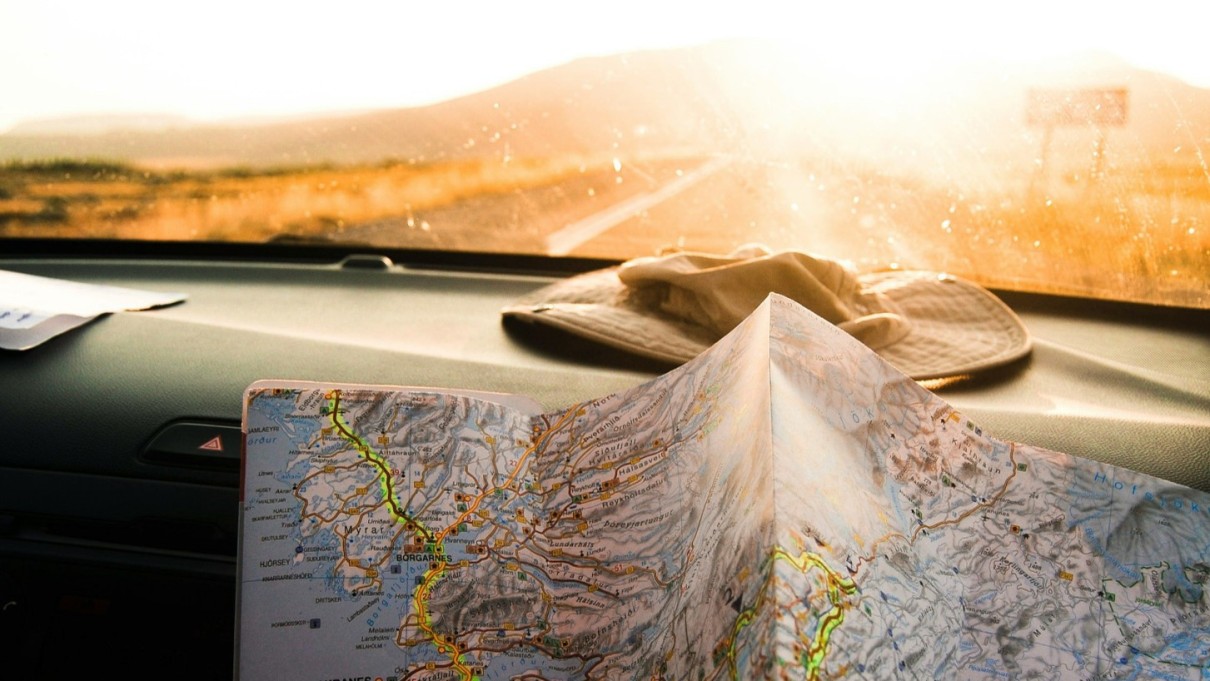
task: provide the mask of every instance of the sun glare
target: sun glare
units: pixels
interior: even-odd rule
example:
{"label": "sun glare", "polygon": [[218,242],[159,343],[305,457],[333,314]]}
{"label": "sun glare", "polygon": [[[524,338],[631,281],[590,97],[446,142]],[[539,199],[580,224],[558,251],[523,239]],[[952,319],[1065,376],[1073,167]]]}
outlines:
{"label": "sun glare", "polygon": [[1210,86],[1210,65],[1200,31],[1210,17],[1203,3],[1157,0],[1142,9],[1127,4],[1026,0],[1009,4],[922,0],[914,2],[791,3],[757,0],[732,9],[646,1],[619,0],[589,14],[570,4],[532,0],[502,6],[365,2],[340,13],[321,5],[215,1],[192,12],[177,5],[127,0],[94,5],[51,1],[0,4],[0,59],[15,66],[0,75],[0,130],[29,118],[107,112],[157,112],[206,119],[425,104],[499,84],[533,70],[554,66],[579,57],[691,44],[736,37],[763,37],[784,44],[800,61],[830,73],[862,98],[891,96],[945,65],[980,59],[1023,61],[1095,49],[1111,52],[1140,67],[1164,71],[1203,87]]}
{"label": "sun glare", "polygon": [[1197,16],[1210,21],[1210,9],[1197,9],[1198,3],[1162,2],[1149,4],[1146,12],[1102,3],[1025,1],[1010,5],[966,2],[857,3],[789,8],[773,14],[757,32],[785,47],[802,65],[830,74],[853,95],[870,100],[895,97],[944,71],[974,62],[996,62],[1024,68],[1045,59],[1093,51],[1113,54],[1138,67],[1165,72],[1202,87],[1210,86],[1210,60],[1205,59],[1203,43],[1184,22]]}

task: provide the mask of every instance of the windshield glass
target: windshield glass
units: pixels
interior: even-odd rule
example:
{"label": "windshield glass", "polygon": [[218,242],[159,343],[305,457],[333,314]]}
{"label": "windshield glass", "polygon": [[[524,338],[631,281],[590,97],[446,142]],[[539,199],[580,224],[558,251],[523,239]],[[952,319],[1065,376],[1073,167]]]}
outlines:
{"label": "windshield glass", "polygon": [[0,11],[0,157],[0,237],[308,244],[626,258],[682,249],[725,253],[751,242],[842,258],[863,270],[925,268],[963,275],[994,287],[1183,306],[1210,307],[1210,69],[1199,22],[1184,3],[1149,2],[1145,9],[1089,3],[841,3],[794,9],[759,1],[722,9],[648,2],[613,2],[590,11],[568,3],[377,3],[327,4],[212,2],[194,12],[175,3],[6,3]]}

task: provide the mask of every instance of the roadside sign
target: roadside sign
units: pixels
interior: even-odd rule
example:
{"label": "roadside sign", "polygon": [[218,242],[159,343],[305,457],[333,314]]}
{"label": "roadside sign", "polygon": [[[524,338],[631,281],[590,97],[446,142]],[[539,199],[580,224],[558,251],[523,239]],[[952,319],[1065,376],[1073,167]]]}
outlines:
{"label": "roadside sign", "polygon": [[1056,128],[1081,126],[1095,128],[1097,136],[1092,155],[1092,166],[1089,172],[1085,192],[1089,190],[1104,174],[1107,142],[1106,128],[1126,126],[1128,116],[1128,88],[1078,89],[1054,89],[1036,88],[1027,91],[1026,118],[1029,126],[1043,129],[1040,163],[1037,174],[1031,179],[1029,192],[1033,194],[1038,185],[1039,178],[1045,184],[1048,173],[1051,139]]}
{"label": "roadside sign", "polygon": [[1035,127],[1046,127],[1080,125],[1107,126],[1122,126],[1126,124],[1128,113],[1128,90],[1124,88],[1108,88],[1104,89],[1031,89],[1028,94],[1026,115],[1028,124]]}

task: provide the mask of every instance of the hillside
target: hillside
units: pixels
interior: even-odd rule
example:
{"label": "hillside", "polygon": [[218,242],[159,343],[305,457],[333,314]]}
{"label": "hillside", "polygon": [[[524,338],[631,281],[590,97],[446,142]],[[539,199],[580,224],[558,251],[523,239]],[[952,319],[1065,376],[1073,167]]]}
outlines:
{"label": "hillside", "polygon": [[358,115],[249,126],[212,125],[154,130],[113,131],[98,135],[23,135],[18,132],[0,136],[0,159],[32,159],[64,156],[113,159],[164,166],[178,160],[187,165],[291,165],[309,163],[373,162],[388,158],[426,162],[507,155],[557,157],[614,150],[630,153],[677,148],[716,148],[748,129],[745,119],[753,113],[745,103],[759,84],[728,76],[738,53],[760,48],[750,45],[723,45],[696,49],[642,53],[585,59],[535,73],[497,88],[429,106],[381,111]]}
{"label": "hillside", "polygon": [[[1210,141],[1210,90],[1194,88],[1168,76],[1137,69],[1109,55],[1087,55],[1039,63],[1026,71],[991,62],[963,64],[910,85],[894,100],[879,100],[830,72],[827,64],[802,64],[772,46],[739,40],[686,49],[643,52],[584,59],[541,71],[489,90],[429,106],[256,124],[188,125],[185,121],[155,117],[156,126],[138,125],[97,134],[56,134],[53,122],[27,123],[0,137],[0,160],[27,160],[62,157],[111,159],[160,167],[283,166],[377,162],[386,159],[435,162],[475,158],[535,157],[556,158],[608,154],[627,156],[736,152],[758,156],[812,156],[824,152],[835,160],[856,157],[871,163],[955,173],[974,160],[1000,168],[1031,164],[1040,151],[1041,130],[1025,126],[1025,94],[1033,87],[1128,87],[1130,116],[1125,127],[1108,130],[1109,151],[1154,163],[1189,163],[1198,146]],[[1074,163],[1089,155],[1092,143],[1087,128],[1058,130],[1050,153]],[[86,129],[86,121],[76,117],[74,130]]]}

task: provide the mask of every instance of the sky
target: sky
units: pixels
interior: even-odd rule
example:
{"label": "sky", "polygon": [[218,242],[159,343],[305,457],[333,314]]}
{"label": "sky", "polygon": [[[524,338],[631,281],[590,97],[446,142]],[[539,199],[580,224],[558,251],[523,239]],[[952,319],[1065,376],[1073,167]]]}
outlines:
{"label": "sky", "polygon": [[1210,87],[1210,55],[1203,36],[1210,9],[1206,0],[1152,0],[1126,3],[1020,0],[1016,2],[835,0],[829,2],[750,0],[732,3],[613,0],[589,3],[518,0],[511,2],[417,2],[208,0],[202,3],[125,0],[86,2],[0,0],[0,133],[21,121],[99,114],[165,114],[210,121],[420,105],[491,87],[528,73],[580,57],[652,48],[685,46],[734,37],[775,39],[812,61],[870,83],[892,83],[935,66],[979,58],[1028,60],[1094,49],[1109,51],[1138,66],[1169,73],[1201,87]]}

